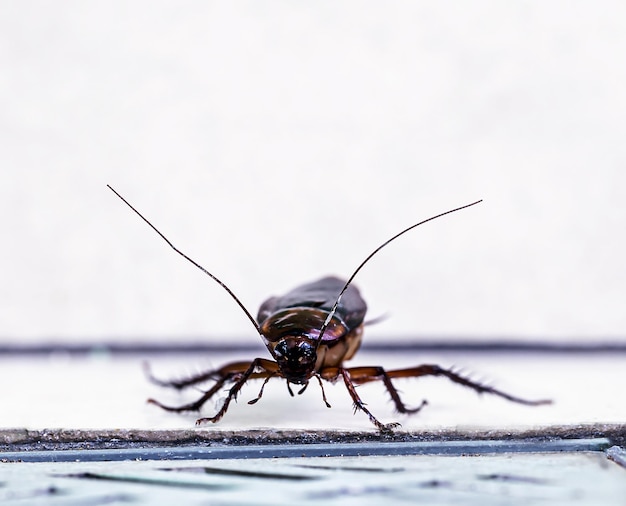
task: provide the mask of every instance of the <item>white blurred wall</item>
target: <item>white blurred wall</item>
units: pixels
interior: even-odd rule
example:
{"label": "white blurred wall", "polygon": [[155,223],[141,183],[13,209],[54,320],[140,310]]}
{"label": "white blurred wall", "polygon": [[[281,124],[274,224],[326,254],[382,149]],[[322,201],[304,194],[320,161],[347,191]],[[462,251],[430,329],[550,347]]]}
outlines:
{"label": "white blurred wall", "polygon": [[374,316],[389,313],[387,321],[368,330],[372,340],[392,336],[520,337],[531,339],[626,339],[626,142],[626,5],[622,2],[375,2],[369,1],[267,2],[29,1],[3,2],[0,12],[0,266],[0,340],[14,342],[47,340],[244,338],[257,339],[248,321],[219,287],[179,257],[104,186],[110,183],[145,213],[176,245],[225,281],[254,312],[265,297],[330,272],[347,276],[376,245],[415,221],[481,198],[485,203],[417,229],[381,252],[356,278]]}

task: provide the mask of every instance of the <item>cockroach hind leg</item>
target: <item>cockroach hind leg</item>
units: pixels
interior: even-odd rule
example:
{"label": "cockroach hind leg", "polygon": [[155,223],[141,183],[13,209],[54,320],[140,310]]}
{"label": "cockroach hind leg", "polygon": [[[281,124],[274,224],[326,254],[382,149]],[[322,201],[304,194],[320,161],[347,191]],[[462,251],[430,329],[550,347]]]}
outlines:
{"label": "cockroach hind leg", "polygon": [[159,386],[166,387],[175,387],[174,382],[159,379],[154,376],[152,372],[152,369],[148,361],[143,361],[142,366],[145,377],[152,383]]}
{"label": "cockroach hind leg", "polygon": [[151,367],[147,361],[143,361],[143,366],[144,374],[149,381],[154,384],[162,387],[173,388],[177,390],[181,390],[190,386],[209,380],[218,380],[220,377],[219,371],[212,370],[195,374],[189,377],[171,380],[163,380],[155,377],[152,373]]}
{"label": "cockroach hind leg", "polygon": [[425,398],[418,406],[414,408],[410,408],[404,407],[404,410],[401,411],[397,409],[396,410],[398,413],[410,415],[415,414],[421,411],[424,407],[428,405],[428,402]]}
{"label": "cockroach hind leg", "polygon": [[[424,376],[443,376],[455,383],[473,390],[479,394],[487,394],[497,396],[512,402],[532,406],[551,404],[552,400],[528,400],[512,395],[490,386],[474,381],[463,375],[459,374],[456,369],[446,369],[435,364],[423,364],[415,367],[404,369],[388,371],[384,374],[388,380],[399,378],[416,378]],[[392,390],[390,390],[392,397],[394,397]],[[396,405],[400,408],[400,403]]]}
{"label": "cockroach hind leg", "polygon": [[167,406],[154,399],[148,399],[148,403],[154,404],[167,411],[174,412],[199,411],[203,405],[217,393],[221,389],[228,378],[226,377],[222,377],[207,391],[203,393],[201,397],[195,401],[179,407],[175,407]]}
{"label": "cockroach hind leg", "polygon": [[197,402],[177,407],[173,406],[164,405],[159,401],[150,397],[146,402],[157,406],[162,409],[169,412],[176,412],[178,413],[188,411],[198,411],[200,407],[197,406]]}

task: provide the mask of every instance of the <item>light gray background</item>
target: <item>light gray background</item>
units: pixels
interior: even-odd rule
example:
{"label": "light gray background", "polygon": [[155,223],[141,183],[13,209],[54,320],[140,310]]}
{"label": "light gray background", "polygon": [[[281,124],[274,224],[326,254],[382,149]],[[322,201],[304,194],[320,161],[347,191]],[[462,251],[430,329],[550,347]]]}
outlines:
{"label": "light gray background", "polygon": [[429,216],[483,197],[481,205],[423,226],[382,251],[356,278],[374,316],[389,313],[387,321],[367,330],[371,340],[392,336],[520,337],[531,339],[623,339],[626,335],[625,148],[626,119],[626,8],[624,2],[372,2],[368,1],[250,2],[40,2],[4,1],[0,10],[0,229],[1,236],[0,339],[11,342],[105,339],[157,341],[171,338],[256,339],[251,325],[220,287],[176,255],[104,186],[109,182],[141,210],[179,247],[224,280],[254,313],[264,298],[325,274],[348,275],[374,247],[404,227]]}

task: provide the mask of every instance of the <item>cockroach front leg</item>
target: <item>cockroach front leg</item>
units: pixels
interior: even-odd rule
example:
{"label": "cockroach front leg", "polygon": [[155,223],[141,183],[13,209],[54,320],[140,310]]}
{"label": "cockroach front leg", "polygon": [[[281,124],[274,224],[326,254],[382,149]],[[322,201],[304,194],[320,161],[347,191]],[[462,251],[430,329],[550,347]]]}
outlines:
{"label": "cockroach front leg", "polygon": [[[277,363],[266,359],[257,358],[248,364],[247,368],[244,372],[239,371],[237,376],[232,378],[234,384],[230,389],[227,396],[217,414],[212,417],[204,417],[196,420],[196,426],[206,422],[211,422],[215,423],[221,419],[227,411],[231,401],[236,398],[240,390],[249,379],[258,378],[262,378],[267,380],[273,376],[279,374]],[[259,399],[262,394],[262,389],[260,394],[253,402]]]}

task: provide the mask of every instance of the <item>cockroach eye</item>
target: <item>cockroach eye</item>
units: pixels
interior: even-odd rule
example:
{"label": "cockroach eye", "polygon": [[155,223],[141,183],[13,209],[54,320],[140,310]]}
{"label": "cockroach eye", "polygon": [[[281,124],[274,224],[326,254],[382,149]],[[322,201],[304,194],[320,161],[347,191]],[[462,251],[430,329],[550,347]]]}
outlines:
{"label": "cockroach eye", "polygon": [[276,358],[283,358],[286,354],[288,350],[287,343],[284,341],[280,341],[274,348],[274,354]]}
{"label": "cockroach eye", "polygon": [[316,351],[315,347],[311,344],[307,342],[303,342],[298,345],[299,356],[298,359],[299,362],[308,362],[316,356]]}

